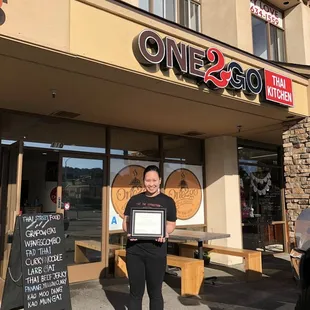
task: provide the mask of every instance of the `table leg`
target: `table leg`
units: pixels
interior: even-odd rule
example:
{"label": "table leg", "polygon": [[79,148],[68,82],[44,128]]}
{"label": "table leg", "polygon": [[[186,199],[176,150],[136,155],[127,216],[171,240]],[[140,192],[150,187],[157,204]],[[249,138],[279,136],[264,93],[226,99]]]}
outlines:
{"label": "table leg", "polygon": [[[204,260],[203,243],[203,241],[198,241],[198,259],[203,260]],[[217,277],[208,277],[203,279],[205,280],[203,281],[211,281],[213,285],[216,283],[214,283],[217,279]]]}
{"label": "table leg", "polygon": [[203,243],[202,241],[198,241],[198,259],[203,260]]}

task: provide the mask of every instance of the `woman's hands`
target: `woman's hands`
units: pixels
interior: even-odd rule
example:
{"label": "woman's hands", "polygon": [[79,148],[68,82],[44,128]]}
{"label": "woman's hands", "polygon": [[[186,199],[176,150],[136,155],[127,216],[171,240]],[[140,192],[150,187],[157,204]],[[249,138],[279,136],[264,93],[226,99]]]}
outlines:
{"label": "woman's hands", "polygon": [[[160,243],[165,243],[167,238],[169,238],[169,234],[167,233],[166,232],[166,236],[165,238],[163,237],[155,239],[155,241],[156,241]],[[137,241],[138,239],[131,238],[131,235],[129,234],[127,234],[127,238],[131,241]]]}
{"label": "woman's hands", "polygon": [[164,239],[163,237],[156,239],[157,242],[164,243],[166,242],[166,238],[169,238],[169,234],[167,233],[166,232],[166,236]]}
{"label": "woman's hands", "polygon": [[131,234],[127,234],[127,238],[131,241],[137,241],[137,239],[131,238]]}

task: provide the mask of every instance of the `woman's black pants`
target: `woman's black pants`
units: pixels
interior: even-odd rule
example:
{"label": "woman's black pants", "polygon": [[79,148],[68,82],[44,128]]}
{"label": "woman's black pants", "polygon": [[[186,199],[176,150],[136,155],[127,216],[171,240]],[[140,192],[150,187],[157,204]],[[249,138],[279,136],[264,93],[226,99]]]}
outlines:
{"label": "woman's black pants", "polygon": [[156,256],[153,254],[145,253],[137,254],[127,253],[126,258],[126,262],[129,281],[130,289],[129,310],[142,310],[142,299],[144,294],[145,288],[145,282],[147,287],[147,291],[150,299],[150,310],[164,310],[164,303],[162,293],[162,284],[164,279],[166,267],[166,257]]}

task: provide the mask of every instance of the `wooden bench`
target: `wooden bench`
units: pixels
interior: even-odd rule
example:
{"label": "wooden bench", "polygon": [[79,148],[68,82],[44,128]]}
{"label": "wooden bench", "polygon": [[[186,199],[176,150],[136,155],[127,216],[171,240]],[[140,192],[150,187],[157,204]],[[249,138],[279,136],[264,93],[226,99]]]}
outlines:
{"label": "wooden bench", "polygon": [[[245,263],[245,267],[246,277],[247,281],[253,281],[261,279],[262,275],[262,261],[261,252],[257,251],[249,250],[242,249],[232,248],[221,246],[207,244],[203,244],[203,248],[209,252],[240,257],[244,259]],[[194,251],[197,250],[197,243],[191,242],[186,243],[179,244],[179,255],[186,257],[194,257]]]}
{"label": "wooden bench", "polygon": [[[203,261],[191,258],[183,257],[172,255],[167,255],[167,265],[181,268],[181,296],[190,295],[198,295],[203,288],[204,270],[204,265]],[[126,265],[126,250],[115,250],[115,277],[128,277]]]}
{"label": "wooden bench", "polygon": [[[86,263],[90,262],[86,255],[86,250],[89,249],[101,252],[102,246],[100,241],[92,240],[76,240],[75,243],[74,262],[77,264]],[[109,244],[110,255],[111,254],[112,256],[114,251],[122,248],[121,245]]]}

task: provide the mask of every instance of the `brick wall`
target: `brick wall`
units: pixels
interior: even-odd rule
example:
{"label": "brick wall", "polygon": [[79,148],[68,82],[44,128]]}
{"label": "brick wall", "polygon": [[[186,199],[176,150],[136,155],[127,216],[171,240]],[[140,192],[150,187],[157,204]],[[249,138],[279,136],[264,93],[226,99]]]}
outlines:
{"label": "brick wall", "polygon": [[285,193],[286,205],[290,238],[291,244],[295,239],[294,233],[295,221],[302,210],[309,207],[310,197],[310,118],[306,118],[302,120],[291,124],[283,134],[284,160]]}

